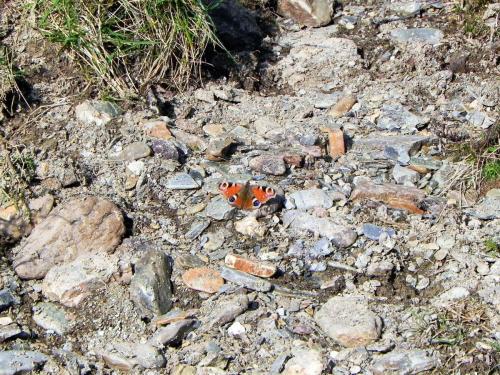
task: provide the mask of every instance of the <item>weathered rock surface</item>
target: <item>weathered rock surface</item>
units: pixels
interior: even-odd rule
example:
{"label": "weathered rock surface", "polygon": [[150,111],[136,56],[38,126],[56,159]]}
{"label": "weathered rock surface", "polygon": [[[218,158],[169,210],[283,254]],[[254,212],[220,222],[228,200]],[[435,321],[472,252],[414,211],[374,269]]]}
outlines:
{"label": "weathered rock surface", "polygon": [[50,215],[35,228],[25,242],[16,250],[13,263],[16,272],[22,279],[42,279],[53,266],[72,261],[81,254],[88,253],[111,253],[118,246],[125,231],[122,214],[115,204],[111,202],[97,197],[90,196],[82,198],[77,198],[66,202],[52,211]]}
{"label": "weathered rock surface", "polygon": [[380,358],[376,360],[371,369],[375,375],[394,374],[416,374],[433,369],[439,366],[440,362],[438,356],[434,353],[429,352],[422,350],[408,350],[404,351],[395,351],[384,355]]}
{"label": "weathered rock surface", "polygon": [[277,268],[273,265],[265,263],[253,261],[242,257],[231,254],[228,254],[225,258],[225,263],[228,267],[236,269],[241,271],[247,273],[260,277],[267,278],[273,276],[276,272]]}
{"label": "weathered rock surface", "polygon": [[130,294],[131,298],[139,307],[143,313],[148,315],[153,314],[157,315],[163,314],[169,310],[171,306],[171,300],[172,294],[170,282],[170,278],[172,271],[172,265],[166,254],[160,251],[150,250],[139,259],[135,264],[135,272],[130,284]]}
{"label": "weathered rock surface", "polygon": [[321,353],[317,350],[299,346],[292,349],[292,353],[293,357],[287,362],[283,374],[290,375],[294,375],[298,374],[305,375],[318,375],[322,374],[323,368]]}
{"label": "weathered rock surface", "polygon": [[315,315],[315,319],[317,323],[326,334],[341,345],[348,347],[356,347],[366,345],[373,342],[379,338],[382,330],[382,319],[370,311],[366,302],[363,298],[351,297],[333,297],[327,301]]}
{"label": "weathered rock surface", "polygon": [[323,26],[329,23],[332,19],[334,2],[333,0],[278,0],[278,12],[285,16],[293,19],[297,22],[302,25],[316,27]]}
{"label": "weathered rock surface", "polygon": [[25,373],[43,367],[44,363],[48,361],[48,357],[44,354],[34,351],[12,350],[8,351],[0,351],[0,375],[13,375]]}
{"label": "weathered rock surface", "polygon": [[185,284],[190,288],[200,291],[208,293],[216,293],[224,283],[224,281],[219,272],[205,267],[198,268],[193,268],[188,270],[182,275],[182,279]]}

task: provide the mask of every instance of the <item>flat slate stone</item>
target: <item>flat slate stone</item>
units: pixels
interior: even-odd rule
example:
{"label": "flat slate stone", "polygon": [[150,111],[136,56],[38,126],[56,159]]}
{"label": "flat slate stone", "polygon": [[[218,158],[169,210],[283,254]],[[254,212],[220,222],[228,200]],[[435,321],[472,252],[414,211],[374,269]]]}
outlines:
{"label": "flat slate stone", "polygon": [[9,351],[0,351],[0,375],[12,375],[25,373],[41,367],[48,360],[47,356],[39,352],[34,351],[13,350]]}
{"label": "flat slate stone", "polygon": [[443,32],[437,29],[431,28],[413,28],[409,29],[396,29],[391,31],[390,36],[391,40],[395,42],[404,43],[414,43],[429,44],[434,45],[438,44],[442,41],[443,37]]}

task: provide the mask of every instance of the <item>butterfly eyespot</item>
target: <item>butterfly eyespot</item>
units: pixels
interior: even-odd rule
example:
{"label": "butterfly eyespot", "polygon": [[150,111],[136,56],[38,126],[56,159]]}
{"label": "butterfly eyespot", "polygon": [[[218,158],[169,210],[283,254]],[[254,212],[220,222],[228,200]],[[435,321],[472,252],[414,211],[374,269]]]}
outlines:
{"label": "butterfly eyespot", "polygon": [[228,182],[222,182],[219,186],[220,189],[227,189],[229,186]]}
{"label": "butterfly eyespot", "polygon": [[261,204],[261,202],[256,199],[254,199],[252,203],[254,207],[259,207]]}
{"label": "butterfly eyespot", "polygon": [[275,192],[273,188],[269,187],[267,187],[265,191],[266,193],[270,195],[275,194]]}
{"label": "butterfly eyespot", "polygon": [[236,196],[232,196],[228,198],[228,202],[230,203],[234,203],[236,200]]}

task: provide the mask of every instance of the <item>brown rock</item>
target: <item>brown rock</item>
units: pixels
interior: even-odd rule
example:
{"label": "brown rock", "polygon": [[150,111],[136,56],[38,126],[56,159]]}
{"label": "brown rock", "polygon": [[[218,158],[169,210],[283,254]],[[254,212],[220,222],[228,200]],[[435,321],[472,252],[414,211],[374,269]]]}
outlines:
{"label": "brown rock", "polygon": [[286,166],[282,156],[276,155],[262,155],[254,158],[250,160],[249,164],[250,168],[256,171],[267,174],[274,175],[281,175],[285,174],[286,170]]}
{"label": "brown rock", "polygon": [[72,261],[78,256],[85,253],[94,253],[103,252],[112,253],[119,244],[125,231],[122,214],[115,204],[107,200],[92,196],[71,200],[53,210],[49,216],[36,226],[28,238],[17,250],[14,256],[13,266],[20,278],[27,279],[42,279],[53,266]]}
{"label": "brown rock", "polygon": [[182,275],[182,279],[185,284],[190,288],[196,290],[208,293],[213,293],[217,292],[224,283],[224,281],[219,272],[205,267],[199,268],[193,268],[188,270]]}
{"label": "brown rock", "polygon": [[228,254],[225,258],[225,264],[229,267],[257,276],[267,278],[273,276],[276,272],[276,266],[270,264],[252,261],[232,254]]}
{"label": "brown rock", "polygon": [[338,157],[345,154],[345,150],[344,135],[343,131],[339,129],[335,129],[337,130],[330,130],[328,131],[329,143],[329,155],[333,157]]}
{"label": "brown rock", "polygon": [[236,141],[231,137],[225,137],[221,138],[215,138],[210,141],[206,151],[206,159],[214,161],[220,161],[226,159],[234,146],[236,145]]}
{"label": "brown rock", "polygon": [[146,135],[151,137],[160,139],[165,140],[169,140],[173,138],[172,134],[168,128],[166,122],[161,120],[157,120],[153,121],[150,121],[144,124],[143,127]]}
{"label": "brown rock", "polygon": [[336,118],[342,117],[344,115],[351,109],[356,102],[357,100],[355,97],[351,96],[346,96],[341,98],[338,102],[329,109],[328,114],[333,117]]}
{"label": "brown rock", "polygon": [[278,0],[278,13],[286,17],[292,18],[298,23],[302,25],[315,27],[324,26],[331,22],[333,11],[334,0]]}
{"label": "brown rock", "polygon": [[351,195],[351,200],[369,199],[383,202],[394,208],[404,209],[416,214],[422,214],[425,212],[418,207],[418,203],[425,198],[425,192],[422,190],[414,187],[391,184],[385,184],[377,185],[370,181],[365,180],[357,184]]}
{"label": "brown rock", "polygon": [[192,150],[195,151],[202,151],[206,150],[207,146],[206,142],[200,137],[196,135],[190,134],[182,130],[176,129],[172,129],[172,133],[175,137],[175,138],[184,143]]}
{"label": "brown rock", "polygon": [[287,154],[283,155],[283,157],[284,160],[287,165],[294,166],[298,168],[302,167],[304,159],[304,157],[303,155],[295,154]]}

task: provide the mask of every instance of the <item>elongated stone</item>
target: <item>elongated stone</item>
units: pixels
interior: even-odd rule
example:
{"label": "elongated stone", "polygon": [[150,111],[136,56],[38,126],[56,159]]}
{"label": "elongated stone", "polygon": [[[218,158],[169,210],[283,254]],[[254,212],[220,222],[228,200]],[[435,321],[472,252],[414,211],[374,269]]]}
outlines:
{"label": "elongated stone", "polygon": [[198,268],[193,268],[188,270],[182,275],[182,279],[185,284],[190,288],[196,290],[208,293],[213,293],[217,292],[224,282],[219,272],[205,267]]}
{"label": "elongated stone", "polygon": [[253,290],[264,292],[270,291],[273,285],[268,281],[259,278],[236,270],[225,267],[222,267],[221,274],[222,277],[227,280],[244,287]]}
{"label": "elongated stone", "polygon": [[225,259],[225,263],[228,267],[239,270],[243,272],[251,274],[257,276],[266,278],[270,277],[276,273],[276,266],[266,263],[258,262],[243,258],[232,254],[228,254]]}

